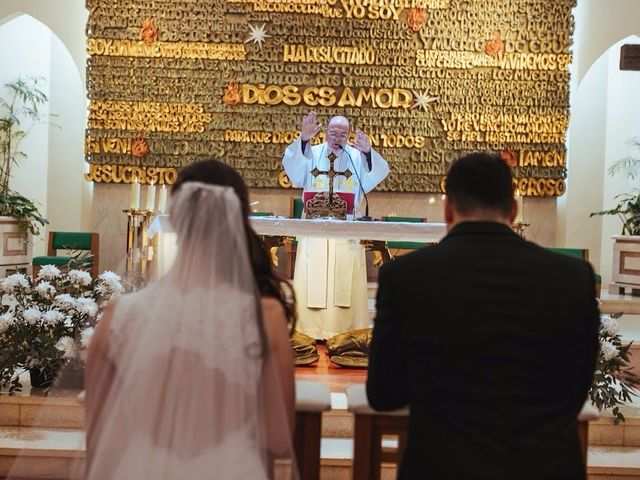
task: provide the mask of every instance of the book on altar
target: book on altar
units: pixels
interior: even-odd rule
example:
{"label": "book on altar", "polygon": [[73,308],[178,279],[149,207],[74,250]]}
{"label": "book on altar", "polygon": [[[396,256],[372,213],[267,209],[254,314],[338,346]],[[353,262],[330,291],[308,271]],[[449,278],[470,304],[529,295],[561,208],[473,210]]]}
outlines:
{"label": "book on altar", "polygon": [[[302,193],[302,203],[304,208],[305,214],[309,214],[312,209],[314,213],[310,218],[316,218],[328,216],[334,216],[330,214],[326,215],[322,213],[318,213],[328,208],[329,192],[324,190],[320,191],[307,191]],[[345,214],[349,218],[353,218],[353,212],[355,204],[355,193],[347,192],[333,192],[333,196],[334,204],[340,204],[340,210],[342,210],[342,217],[343,219]],[[322,205],[321,209],[317,208]]]}

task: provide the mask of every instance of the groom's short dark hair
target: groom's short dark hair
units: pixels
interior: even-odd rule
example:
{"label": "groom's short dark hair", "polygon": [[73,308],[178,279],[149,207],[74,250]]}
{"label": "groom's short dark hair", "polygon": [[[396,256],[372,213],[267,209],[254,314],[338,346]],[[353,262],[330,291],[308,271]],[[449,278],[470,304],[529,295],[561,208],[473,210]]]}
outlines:
{"label": "groom's short dark hair", "polygon": [[491,153],[472,153],[457,159],[451,166],[446,177],[446,194],[454,209],[461,215],[468,215],[478,210],[492,210],[504,216],[508,216],[511,212],[513,201],[513,179],[511,169],[499,155]]}

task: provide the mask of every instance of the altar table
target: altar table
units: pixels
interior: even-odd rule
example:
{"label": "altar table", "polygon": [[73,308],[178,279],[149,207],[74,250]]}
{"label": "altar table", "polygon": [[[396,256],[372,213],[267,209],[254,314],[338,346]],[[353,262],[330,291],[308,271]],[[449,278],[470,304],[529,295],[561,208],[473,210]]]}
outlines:
{"label": "altar table", "polygon": [[[283,217],[270,216],[268,217],[250,217],[251,224],[257,234],[271,236],[297,236],[312,237],[393,241],[436,242],[442,239],[446,233],[446,225],[442,223],[415,223],[382,221],[347,221],[331,219],[295,219]],[[155,270],[158,276],[166,272],[175,258],[177,245],[175,235],[168,220],[168,214],[160,214],[153,219],[148,229],[148,236],[152,238],[159,233]]]}

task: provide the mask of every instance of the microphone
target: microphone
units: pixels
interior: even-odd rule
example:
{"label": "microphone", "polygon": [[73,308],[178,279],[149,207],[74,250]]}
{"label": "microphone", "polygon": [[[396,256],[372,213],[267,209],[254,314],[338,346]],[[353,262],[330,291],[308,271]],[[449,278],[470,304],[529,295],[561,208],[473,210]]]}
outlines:
{"label": "microphone", "polygon": [[362,185],[362,183],[358,174],[358,169],[356,168],[352,158],[348,152],[343,145],[338,144],[337,147],[345,153],[349,159],[354,170],[354,172],[358,180],[359,185],[364,197],[365,201],[365,216],[358,217],[356,220],[359,221],[371,221],[374,219],[369,216],[369,205],[367,196],[365,191]]}

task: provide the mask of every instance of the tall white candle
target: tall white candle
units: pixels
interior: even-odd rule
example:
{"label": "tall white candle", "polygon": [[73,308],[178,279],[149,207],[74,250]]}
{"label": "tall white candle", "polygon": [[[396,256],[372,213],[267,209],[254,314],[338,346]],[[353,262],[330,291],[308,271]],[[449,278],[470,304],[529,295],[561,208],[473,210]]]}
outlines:
{"label": "tall white candle", "polygon": [[154,184],[150,184],[147,188],[146,200],[146,204],[145,209],[149,211],[154,211],[155,209],[156,186]]}
{"label": "tall white candle", "polygon": [[166,185],[163,185],[161,190],[160,191],[158,206],[158,210],[161,214],[166,212],[167,200],[167,190]]}
{"label": "tall white candle", "polygon": [[135,210],[139,209],[140,203],[140,185],[137,181],[137,178],[131,185],[130,208]]}
{"label": "tall white candle", "polygon": [[518,222],[523,222],[523,198],[517,190],[515,195],[517,208],[517,212],[515,220],[516,224]]}

